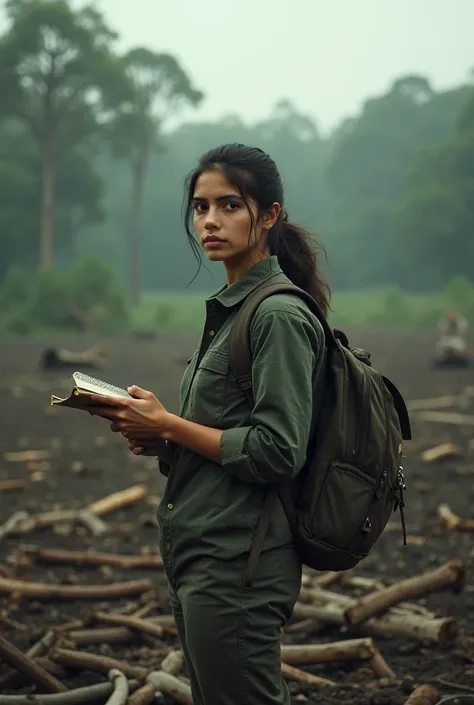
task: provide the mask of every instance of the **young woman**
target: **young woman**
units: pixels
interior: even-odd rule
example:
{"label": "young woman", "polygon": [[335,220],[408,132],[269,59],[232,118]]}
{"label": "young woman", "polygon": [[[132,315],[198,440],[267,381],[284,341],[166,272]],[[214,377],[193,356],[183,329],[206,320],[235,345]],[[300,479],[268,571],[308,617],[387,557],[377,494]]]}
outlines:
{"label": "young woman", "polygon": [[[194,705],[289,705],[290,697],[280,667],[280,633],[291,613],[300,590],[301,564],[283,508],[279,503],[274,512],[251,586],[245,579],[250,548],[270,485],[296,477],[302,467],[324,389],[325,344],[321,325],[298,295],[274,294],[261,303],[251,323],[254,405],[252,409],[229,369],[227,339],[234,316],[248,295],[262,284],[291,281],[314,296],[326,314],[328,306],[328,289],[317,272],[317,258],[307,233],[289,222],[285,211],[281,178],[273,160],[260,149],[231,143],[206,153],[188,180],[186,229],[193,248],[201,248],[210,260],[224,262],[227,284],[206,301],[206,320],[202,338],[184,373],[180,392],[181,406],[180,416],[169,414],[153,393],[132,386],[129,391],[135,399],[122,401],[95,397],[105,405],[96,412],[113,420],[112,429],[125,435],[134,454],[158,455],[162,472],[169,476],[159,511],[160,543],[174,614],[191,682]],[[197,241],[188,228],[191,217]]]}

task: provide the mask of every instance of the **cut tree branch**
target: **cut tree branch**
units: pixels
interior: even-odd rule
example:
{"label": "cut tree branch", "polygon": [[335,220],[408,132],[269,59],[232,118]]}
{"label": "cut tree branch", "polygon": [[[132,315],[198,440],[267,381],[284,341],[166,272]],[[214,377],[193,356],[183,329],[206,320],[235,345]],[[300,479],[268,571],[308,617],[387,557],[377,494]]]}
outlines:
{"label": "cut tree branch", "polygon": [[127,677],[136,679],[142,683],[145,679],[149,670],[142,667],[129,665],[128,663],[104,656],[66,649],[60,648],[55,648],[50,652],[50,657],[53,661],[69,668],[84,670],[89,670],[100,673],[106,674],[113,669],[117,669],[126,675]]}
{"label": "cut tree branch", "polygon": [[[109,682],[102,683],[71,690],[65,693],[57,694],[37,695],[33,694],[23,695],[0,695],[0,705],[85,705],[90,702],[94,703],[102,701],[113,692],[113,684]],[[129,681],[128,685],[130,692],[136,691],[139,685],[137,681]]]}
{"label": "cut tree branch", "polygon": [[[371,619],[361,625],[361,630],[365,633],[386,638],[404,636],[404,637],[427,640],[437,643],[451,643],[456,639],[459,633],[459,627],[457,621],[452,617],[432,619],[408,613],[402,614],[389,611],[383,616]],[[326,591],[316,590],[318,591],[302,591],[300,598],[313,604],[296,603],[293,614],[297,618],[310,618],[330,624],[345,625],[344,610],[355,605],[357,600],[344,595],[339,595]]]}
{"label": "cut tree branch", "polygon": [[81,599],[90,600],[119,599],[152,590],[153,584],[151,580],[145,579],[107,585],[97,585],[77,586],[44,584],[4,578],[0,577],[0,594],[6,594],[17,593],[26,597],[48,600],[55,599],[63,600]]}
{"label": "cut tree branch", "polygon": [[4,637],[0,636],[0,656],[4,661],[24,675],[28,680],[52,693],[59,693],[66,692],[68,688],[38,665],[32,658],[25,655],[15,646],[6,640]]}
{"label": "cut tree branch", "polygon": [[142,619],[131,616],[114,614],[110,614],[102,611],[96,611],[91,616],[93,620],[104,623],[123,626],[151,635],[157,638],[162,638],[164,631],[160,625],[154,624],[149,620]]}
{"label": "cut tree branch", "polygon": [[109,553],[72,551],[51,549],[45,549],[39,546],[27,546],[26,552],[34,556],[36,562],[58,564],[71,564],[77,566],[100,566],[104,565],[116,567],[123,569],[158,569],[163,567],[163,563],[161,557],[157,555],[122,555]]}
{"label": "cut tree branch", "polygon": [[452,531],[456,531],[466,533],[474,532],[474,519],[466,520],[461,518],[452,511],[448,505],[443,503],[444,504],[439,505],[437,512],[439,518],[444,527]]}
{"label": "cut tree branch", "polygon": [[291,665],[323,663],[338,661],[348,661],[367,660],[371,661],[378,676],[394,678],[394,673],[385,662],[377,648],[375,647],[371,638],[362,638],[319,645],[293,645],[281,647],[281,660]]}
{"label": "cut tree branch", "polygon": [[286,680],[291,680],[312,685],[320,685],[335,686],[336,684],[332,681],[322,677],[317,676],[297,668],[286,663],[282,662],[281,665],[281,673]]}
{"label": "cut tree branch", "polygon": [[182,705],[193,705],[190,687],[174,676],[163,671],[156,671],[149,674],[147,678],[147,682],[153,684],[158,691],[169,696]]}
{"label": "cut tree branch", "polygon": [[448,588],[452,588],[454,592],[460,592],[464,586],[466,569],[465,563],[460,560],[452,560],[435,570],[422,575],[407,579],[361,598],[355,605],[346,609],[344,614],[347,623],[353,627],[358,626],[369,619],[380,615],[393,606],[406,600],[420,598],[432,592]]}

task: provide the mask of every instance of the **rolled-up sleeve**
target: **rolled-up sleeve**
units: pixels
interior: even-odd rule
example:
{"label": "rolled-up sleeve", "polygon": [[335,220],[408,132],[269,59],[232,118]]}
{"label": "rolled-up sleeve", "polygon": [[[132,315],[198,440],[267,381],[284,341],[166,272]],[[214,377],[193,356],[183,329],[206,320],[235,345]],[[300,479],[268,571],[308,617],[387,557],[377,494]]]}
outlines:
{"label": "rolled-up sleeve", "polygon": [[313,416],[315,370],[324,345],[322,330],[308,309],[308,317],[301,310],[269,310],[261,314],[257,311],[251,326],[251,343],[253,356],[252,383],[254,405],[248,426],[231,428],[223,431],[220,444],[221,464],[224,470],[244,481],[262,484],[288,481],[298,473],[304,465]]}

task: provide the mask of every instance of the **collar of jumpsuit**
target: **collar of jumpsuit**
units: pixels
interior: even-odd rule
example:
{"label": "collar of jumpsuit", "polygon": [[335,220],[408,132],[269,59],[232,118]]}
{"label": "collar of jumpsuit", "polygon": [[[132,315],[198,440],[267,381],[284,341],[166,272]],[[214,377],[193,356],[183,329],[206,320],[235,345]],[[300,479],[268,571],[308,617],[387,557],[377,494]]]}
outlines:
{"label": "collar of jumpsuit", "polygon": [[207,299],[206,304],[215,301],[226,307],[232,307],[240,303],[253,291],[269,279],[282,271],[278,262],[277,256],[273,255],[254,265],[235,282],[231,286],[225,285],[209,298]]}

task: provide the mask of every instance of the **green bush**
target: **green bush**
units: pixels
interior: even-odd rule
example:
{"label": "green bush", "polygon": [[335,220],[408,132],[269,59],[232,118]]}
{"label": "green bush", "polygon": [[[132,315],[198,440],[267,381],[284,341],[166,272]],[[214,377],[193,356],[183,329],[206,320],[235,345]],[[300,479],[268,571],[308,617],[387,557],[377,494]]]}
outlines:
{"label": "green bush", "polygon": [[13,310],[23,306],[30,296],[32,291],[32,285],[31,278],[26,271],[16,266],[12,266],[8,271],[0,287],[0,315],[4,315]]}
{"label": "green bush", "polygon": [[12,268],[8,273],[0,289],[0,333],[25,334],[44,329],[92,331],[99,333],[114,333],[128,328],[130,320],[125,294],[121,291],[110,266],[96,258],[89,258],[63,270],[51,270],[40,272],[33,277],[17,268]]}

